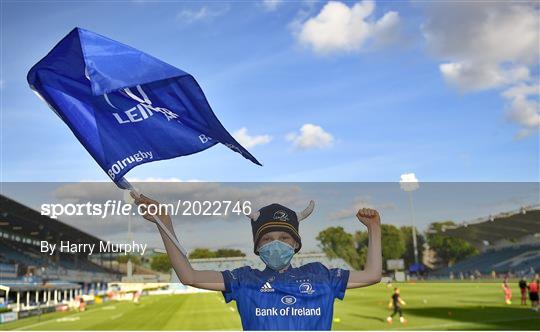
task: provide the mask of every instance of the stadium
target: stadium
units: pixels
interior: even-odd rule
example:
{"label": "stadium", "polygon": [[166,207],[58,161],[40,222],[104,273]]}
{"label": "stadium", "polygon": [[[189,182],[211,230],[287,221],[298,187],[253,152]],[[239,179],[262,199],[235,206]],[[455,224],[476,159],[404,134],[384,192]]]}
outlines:
{"label": "stadium", "polygon": [[[98,243],[100,239],[57,220],[49,218],[32,209],[5,196],[0,197],[0,321],[2,330],[236,330],[242,328],[234,302],[226,305],[220,292],[203,291],[182,285],[174,273],[156,272],[143,263],[122,263],[114,253],[101,252],[90,259],[85,255],[58,253],[54,255],[42,255],[39,249],[40,240],[73,240]],[[426,273],[419,274],[408,271],[387,271],[381,283],[372,287],[348,291],[344,301],[336,301],[333,330],[432,329],[442,330],[467,329],[535,330],[540,322],[540,314],[521,304],[516,300],[509,306],[502,301],[501,281],[504,276],[509,276],[515,296],[520,296],[516,281],[522,277],[530,279],[540,270],[540,208],[532,206],[443,228],[441,232],[449,236],[462,238],[478,249],[478,254],[446,266],[430,258],[425,249],[423,262],[428,268]],[[228,270],[247,265],[263,269],[263,262],[245,257],[191,259],[195,269]],[[404,309],[408,324],[388,325],[384,318],[388,315],[387,301],[396,285],[400,288],[408,304]],[[293,266],[319,261],[328,267],[351,268],[342,258],[329,259],[324,253],[306,253],[295,256]],[[396,272],[404,273],[406,279],[401,282],[395,281]]]}
{"label": "stadium", "polygon": [[450,267],[440,269],[436,271],[437,275],[451,274],[455,275],[462,274],[470,275],[475,273],[482,275],[509,273],[519,277],[531,275],[540,270],[540,210],[536,207],[530,207],[508,212],[462,223],[458,228],[443,229],[447,235],[464,239],[476,247],[483,254],[462,261]]}

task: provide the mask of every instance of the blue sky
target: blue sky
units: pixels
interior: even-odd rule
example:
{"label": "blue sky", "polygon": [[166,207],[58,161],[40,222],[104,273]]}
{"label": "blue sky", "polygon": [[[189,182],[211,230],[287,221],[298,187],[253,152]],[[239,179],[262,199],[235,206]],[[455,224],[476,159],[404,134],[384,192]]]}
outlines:
{"label": "blue sky", "polygon": [[[142,50],[192,74],[197,78],[216,114],[231,133],[246,127],[248,137],[245,142],[260,143],[248,149],[265,165],[259,168],[221,145],[192,156],[138,166],[127,175],[128,179],[171,178],[217,181],[398,181],[402,173],[414,172],[421,181],[539,181],[538,53],[538,30],[531,29],[537,22],[537,8],[523,4],[485,8],[483,4],[426,6],[416,2],[277,2],[273,5],[263,2],[156,2],[144,1],[90,2],[22,2],[2,1],[2,45],[1,92],[2,96],[1,171],[2,181],[71,181],[108,179],[67,128],[29,89],[25,79],[27,71],[75,26],[82,27]],[[507,37],[497,31],[498,26],[509,27]],[[489,20],[489,11],[497,14],[495,22]],[[457,16],[464,22],[452,21]]]}

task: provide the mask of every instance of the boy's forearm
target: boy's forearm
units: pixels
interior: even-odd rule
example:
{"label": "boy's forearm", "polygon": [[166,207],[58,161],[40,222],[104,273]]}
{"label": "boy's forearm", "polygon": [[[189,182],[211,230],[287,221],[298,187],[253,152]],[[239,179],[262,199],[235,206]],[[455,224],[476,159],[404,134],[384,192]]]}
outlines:
{"label": "boy's forearm", "polygon": [[351,271],[350,274],[347,288],[354,288],[368,286],[379,282],[382,274],[382,260],[381,237],[381,229],[379,224],[368,226],[368,240],[369,238],[367,258],[364,270],[360,271]]}
{"label": "boy's forearm", "polygon": [[[160,214],[164,210],[159,207],[157,214],[150,214],[148,208],[150,206],[159,206],[159,202],[133,191],[129,194],[134,198],[136,205],[145,207],[143,217],[151,222],[155,222],[157,217],[161,221],[165,230],[158,226],[158,228],[172,266],[182,283],[186,285],[191,285],[210,290],[225,290],[223,275],[217,271],[198,271],[193,269],[188,259],[173,242],[173,240],[178,241],[172,223],[170,216],[166,214]],[[173,239],[169,238],[169,234]]]}
{"label": "boy's forearm", "polygon": [[[216,271],[200,271],[193,269],[188,259],[173,243],[162,229],[158,227],[160,233],[173,268],[181,281],[184,285],[188,285],[209,290],[216,290],[221,291],[225,290],[223,278],[220,272]],[[171,221],[169,217],[161,218],[166,228],[177,238]]]}
{"label": "boy's forearm", "polygon": [[367,258],[366,264],[364,270],[369,273],[373,275],[375,278],[380,280],[382,272],[382,257],[381,234],[381,230],[380,225],[374,225],[368,228],[368,234],[369,240]]}
{"label": "boy's forearm", "polygon": [[[180,280],[184,284],[189,285],[193,284],[194,280],[193,275],[193,269],[186,256],[181,252],[176,247],[165,232],[158,226],[158,229],[162,238],[164,245],[173,268],[177,274]],[[160,218],[167,229],[177,238],[172,225],[171,219],[168,217],[160,217]]]}

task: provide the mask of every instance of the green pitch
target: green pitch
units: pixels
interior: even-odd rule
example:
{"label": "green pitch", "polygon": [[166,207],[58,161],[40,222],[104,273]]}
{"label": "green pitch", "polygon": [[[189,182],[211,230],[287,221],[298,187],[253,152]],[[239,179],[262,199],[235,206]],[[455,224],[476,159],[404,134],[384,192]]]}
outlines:
{"label": "green pitch", "polygon": [[[347,291],[345,301],[336,301],[333,328],[337,330],[419,329],[438,330],[499,329],[503,330],[536,329],[540,328],[540,312],[532,312],[529,307],[522,307],[519,303],[519,290],[513,286],[513,304],[508,306],[503,303],[503,293],[499,283],[410,283],[399,285],[402,297],[408,304],[404,308],[404,314],[408,322],[401,325],[396,316],[391,326],[384,320],[390,311],[387,306],[393,288],[381,284],[366,288]],[[220,293],[208,293],[181,295],[147,296],[141,298],[141,304],[115,302],[89,306],[86,312],[55,313],[21,320],[16,322],[0,325],[0,330],[194,330],[237,330],[242,328],[234,302],[226,305]]]}

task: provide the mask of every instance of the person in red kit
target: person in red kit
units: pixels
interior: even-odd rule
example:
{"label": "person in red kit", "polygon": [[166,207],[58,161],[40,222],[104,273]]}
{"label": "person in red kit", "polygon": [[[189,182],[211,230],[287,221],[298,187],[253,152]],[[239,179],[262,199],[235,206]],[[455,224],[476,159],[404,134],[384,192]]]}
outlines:
{"label": "person in red kit", "polygon": [[508,276],[506,276],[503,281],[502,287],[503,289],[505,301],[506,304],[509,305],[511,304],[512,292],[510,287],[508,283]]}
{"label": "person in red kit", "polygon": [[528,286],[529,294],[529,298],[531,302],[533,312],[534,311],[538,311],[539,299],[539,278],[537,273],[534,278],[529,284]]}

